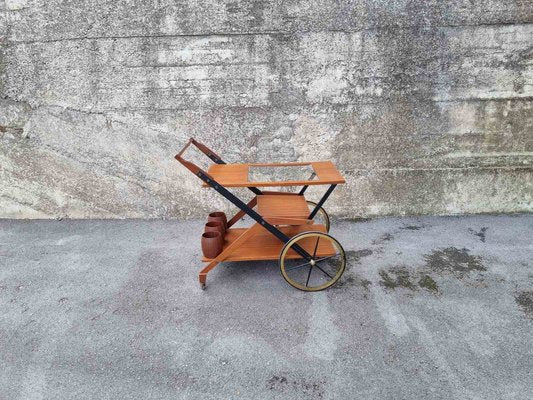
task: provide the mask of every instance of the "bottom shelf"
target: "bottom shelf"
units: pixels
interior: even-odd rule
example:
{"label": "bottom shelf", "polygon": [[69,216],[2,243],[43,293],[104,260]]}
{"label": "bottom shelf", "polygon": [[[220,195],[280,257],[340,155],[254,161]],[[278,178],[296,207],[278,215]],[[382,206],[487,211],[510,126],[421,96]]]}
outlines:
{"label": "bottom shelf", "polygon": [[[250,238],[232,252],[224,261],[241,261],[264,260],[277,260],[284,244],[272,234],[265,229],[263,229]],[[290,226],[278,227],[278,229],[290,237],[303,232],[312,231],[318,231],[326,233],[326,229],[324,225],[301,225],[299,226]],[[319,242],[316,254],[318,258],[335,254],[335,250],[329,241],[323,240]],[[226,231],[224,249],[225,249],[243,233],[248,228],[231,228]],[[306,238],[298,243],[308,252],[312,254],[316,243],[316,239],[310,238]],[[300,256],[291,250],[287,255],[287,258],[300,258]],[[202,262],[209,262],[213,259],[202,257]]]}

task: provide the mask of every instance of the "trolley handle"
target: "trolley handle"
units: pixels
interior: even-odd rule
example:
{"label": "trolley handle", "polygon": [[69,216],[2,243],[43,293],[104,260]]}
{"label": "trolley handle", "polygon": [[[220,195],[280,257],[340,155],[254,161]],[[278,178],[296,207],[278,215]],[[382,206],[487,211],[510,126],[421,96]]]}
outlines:
{"label": "trolley handle", "polygon": [[177,156],[181,156],[187,149],[191,144],[195,145],[198,149],[214,162],[218,164],[225,164],[225,162],[212,150],[203,144],[197,141],[193,138],[191,137],[187,143],[178,154]]}
{"label": "trolley handle", "polygon": [[181,158],[182,155],[188,148],[192,143],[193,138],[190,138],[187,142],[186,144],[179,152],[175,157],[176,159]]}
{"label": "trolley handle", "polygon": [[218,164],[225,164],[225,162],[213,151],[206,146],[201,143],[196,141],[192,136],[185,145],[175,157],[175,159],[181,163],[192,172],[197,176],[201,171],[204,175],[209,176],[208,174],[199,167],[193,163],[184,159],[182,156],[191,144],[195,145],[198,149],[213,161]]}
{"label": "trolley handle", "polygon": [[[192,143],[202,152],[213,161],[218,164],[227,164],[217,154],[206,146],[191,137],[187,143],[175,157],[182,164],[196,175],[201,177],[202,174],[212,180],[214,179],[208,174],[193,163],[186,160],[182,158],[183,154]],[[263,193],[255,187],[248,187],[248,189],[257,195],[261,195]]]}

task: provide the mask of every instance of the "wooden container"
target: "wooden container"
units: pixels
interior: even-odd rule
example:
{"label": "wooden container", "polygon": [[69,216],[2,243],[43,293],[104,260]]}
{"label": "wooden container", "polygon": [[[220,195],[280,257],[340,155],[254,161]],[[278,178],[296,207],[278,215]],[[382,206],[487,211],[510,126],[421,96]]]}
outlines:
{"label": "wooden container", "polygon": [[217,255],[221,253],[223,246],[223,239],[222,234],[218,231],[209,231],[202,234],[201,244],[202,250],[204,257],[212,259],[216,257]]}
{"label": "wooden container", "polygon": [[224,212],[216,211],[218,212],[211,212],[208,217],[208,222],[214,221],[218,221],[223,223],[224,227],[224,229],[227,229],[227,220],[226,216]]}
{"label": "wooden container", "polygon": [[225,228],[223,222],[219,221],[210,221],[205,224],[204,232],[216,231],[220,232],[223,237],[225,233]]}

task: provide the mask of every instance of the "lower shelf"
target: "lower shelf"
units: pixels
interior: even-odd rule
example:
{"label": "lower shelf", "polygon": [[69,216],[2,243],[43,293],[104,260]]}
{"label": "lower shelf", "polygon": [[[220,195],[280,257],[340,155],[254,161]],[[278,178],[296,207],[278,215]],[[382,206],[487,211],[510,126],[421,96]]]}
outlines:
{"label": "lower shelf", "polygon": [[[264,260],[277,260],[284,244],[272,234],[265,229],[263,229],[243,243],[230,254],[224,261],[241,261]],[[279,227],[280,231],[291,237],[303,232],[310,231],[318,231],[326,233],[326,229],[324,225],[301,225],[299,226],[291,226]],[[224,249],[225,249],[243,233],[248,228],[231,228],[226,231]],[[335,253],[335,250],[329,241],[323,240],[319,242],[316,254],[319,257],[329,256]],[[312,254],[316,243],[316,239],[310,238],[304,238],[299,244],[308,252]],[[288,258],[300,258],[301,256],[291,250],[287,255]],[[203,257],[202,262],[209,262],[213,260]]]}

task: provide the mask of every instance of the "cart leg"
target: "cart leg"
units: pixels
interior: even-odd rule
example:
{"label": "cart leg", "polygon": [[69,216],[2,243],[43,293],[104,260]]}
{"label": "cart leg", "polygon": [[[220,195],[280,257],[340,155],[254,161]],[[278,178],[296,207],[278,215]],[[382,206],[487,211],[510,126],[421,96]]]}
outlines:
{"label": "cart leg", "polygon": [[225,260],[233,251],[236,248],[255,234],[257,230],[264,229],[257,223],[249,228],[240,235],[237,239],[224,249],[225,250],[221,253],[214,259],[204,268],[200,271],[199,276],[199,281],[202,289],[205,289],[206,283],[207,273],[211,270],[217,265],[221,262]]}
{"label": "cart leg", "polygon": [[202,290],[205,289],[207,276],[207,273],[212,269],[220,262],[216,260],[212,260],[206,267],[200,271],[199,276],[199,280]]}
{"label": "cart leg", "polygon": [[205,290],[206,284],[207,273],[202,273],[202,271],[199,275],[199,279],[200,285],[202,290]]}

